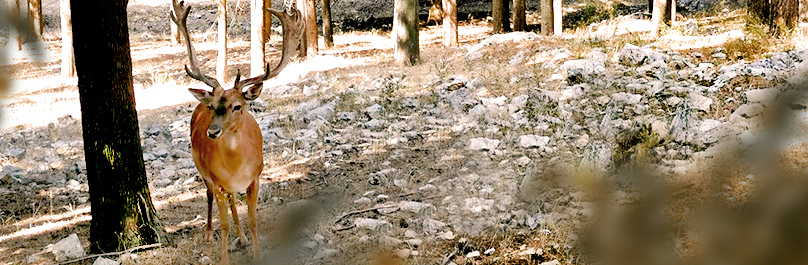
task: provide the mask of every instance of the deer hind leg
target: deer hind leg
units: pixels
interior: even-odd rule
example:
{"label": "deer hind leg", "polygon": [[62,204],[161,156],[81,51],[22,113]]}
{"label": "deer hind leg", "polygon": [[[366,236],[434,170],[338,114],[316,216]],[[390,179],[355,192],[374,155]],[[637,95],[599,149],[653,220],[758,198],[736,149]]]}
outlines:
{"label": "deer hind leg", "polygon": [[234,225],[236,229],[237,234],[241,243],[242,244],[246,245],[247,241],[244,231],[242,230],[240,225],[240,221],[235,203],[236,199],[233,195],[233,193],[232,193],[227,192],[226,195],[229,201],[230,208],[232,213]]}
{"label": "deer hind leg", "polygon": [[219,210],[221,233],[220,235],[221,239],[221,249],[222,251],[220,264],[229,264],[228,259],[228,252],[229,224],[227,221],[227,195],[220,191],[215,191],[216,201]]}
{"label": "deer hind leg", "polygon": [[214,195],[213,190],[211,186],[208,182],[204,182],[207,188],[207,206],[208,204],[207,213],[207,222],[205,226],[204,239],[206,242],[210,242],[210,241],[212,237],[212,204],[214,199]]}
{"label": "deer hind leg", "polygon": [[260,258],[259,244],[257,234],[257,201],[259,190],[259,180],[256,179],[247,189],[248,218],[249,223],[248,226],[251,234],[253,254],[253,260],[258,261]]}

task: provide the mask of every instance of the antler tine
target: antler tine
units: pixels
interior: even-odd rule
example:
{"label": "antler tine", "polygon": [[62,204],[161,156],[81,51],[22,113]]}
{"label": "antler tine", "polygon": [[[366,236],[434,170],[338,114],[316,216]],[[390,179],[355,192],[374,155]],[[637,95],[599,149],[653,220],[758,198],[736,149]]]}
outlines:
{"label": "antler tine", "polygon": [[278,75],[290,62],[292,55],[299,45],[305,26],[305,22],[301,18],[301,14],[299,10],[295,10],[291,15],[284,11],[266,8],[269,12],[278,17],[281,22],[283,34],[282,53],[281,59],[279,63],[276,67],[271,69],[269,63],[265,65],[265,74],[249,78],[236,82],[235,89],[240,89],[246,86],[253,85]]}
{"label": "antler tine", "polygon": [[184,1],[172,0],[173,11],[170,15],[171,20],[177,25],[178,29],[182,34],[185,40],[186,46],[188,51],[191,68],[189,71],[188,65],[185,65],[185,70],[187,74],[193,78],[202,82],[214,89],[221,88],[221,85],[212,77],[202,74],[199,68],[199,64],[195,56],[195,50],[191,42],[191,41],[186,24],[190,10],[190,6],[185,6]]}

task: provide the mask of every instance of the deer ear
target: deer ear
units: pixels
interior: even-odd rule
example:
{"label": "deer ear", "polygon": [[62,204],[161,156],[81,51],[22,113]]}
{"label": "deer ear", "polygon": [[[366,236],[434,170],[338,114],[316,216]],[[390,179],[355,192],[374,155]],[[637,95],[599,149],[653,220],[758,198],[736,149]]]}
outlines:
{"label": "deer ear", "polygon": [[189,88],[189,90],[194,97],[198,100],[203,103],[206,103],[210,101],[212,97],[212,93],[211,92],[206,90],[200,89]]}
{"label": "deer ear", "polygon": [[252,86],[248,89],[242,93],[243,96],[245,100],[253,100],[257,98],[259,98],[258,97],[262,91],[262,89],[263,83],[259,83],[257,84]]}

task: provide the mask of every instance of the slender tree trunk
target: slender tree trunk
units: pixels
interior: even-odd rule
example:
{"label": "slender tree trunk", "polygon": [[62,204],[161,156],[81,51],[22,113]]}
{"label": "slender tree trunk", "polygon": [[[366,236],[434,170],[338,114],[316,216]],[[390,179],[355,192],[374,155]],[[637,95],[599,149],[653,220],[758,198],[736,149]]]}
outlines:
{"label": "slender tree trunk", "polygon": [[492,33],[496,34],[505,32],[504,31],[503,19],[504,13],[503,6],[503,2],[509,0],[492,0]]}
{"label": "slender tree trunk", "polygon": [[554,31],[553,30],[554,21],[553,18],[553,0],[541,0],[541,31],[543,35],[552,35]]}
{"label": "slender tree trunk", "polygon": [[323,35],[324,39],[325,47],[330,48],[334,46],[333,41],[333,35],[331,15],[331,0],[322,0],[321,5],[322,12],[323,30]]}
{"label": "slender tree trunk", "polygon": [[502,22],[502,27],[504,32],[508,32],[512,31],[510,20],[510,9],[509,7],[511,0],[503,0],[501,1],[502,5],[502,14],[501,18]]}
{"label": "slender tree trunk", "polygon": [[514,31],[527,31],[526,14],[526,9],[525,11],[526,5],[525,0],[514,0],[514,8],[513,17]]}
{"label": "slender tree trunk", "polygon": [[676,6],[676,0],[668,0],[668,5],[670,9],[669,11],[670,17],[670,22],[672,26],[675,21],[676,23],[676,13],[677,15]]}
{"label": "slender tree trunk", "polygon": [[228,38],[227,27],[227,13],[226,0],[217,0],[218,10],[218,51],[216,73],[216,77],[220,84],[225,84],[227,80],[226,67],[227,69],[227,42]]}
{"label": "slender tree trunk", "polygon": [[[303,11],[303,16],[306,22],[305,37],[307,43],[306,48],[306,53],[309,58],[316,56],[319,52],[318,41],[318,29],[317,24],[316,13],[315,0],[304,0]],[[302,5],[298,5],[299,9]]]}
{"label": "slender tree trunk", "polygon": [[659,29],[660,25],[664,20],[663,16],[665,15],[665,4],[666,0],[654,0],[652,11],[652,19],[651,19],[653,27],[652,34],[654,36],[658,36],[659,34]]}
{"label": "slender tree trunk", "polygon": [[165,232],[158,219],[150,197],[142,154],[133,88],[132,69],[126,11],[127,1],[101,0],[73,0],[71,4],[74,23],[76,62],[82,117],[82,125],[92,213],[90,236],[90,251],[96,253],[117,251],[141,245],[166,241]]}
{"label": "slender tree trunk", "polygon": [[265,72],[265,64],[264,26],[264,0],[252,0],[251,7],[251,36],[250,40],[251,44],[251,76],[256,76]]}
{"label": "slender tree trunk", "polygon": [[[177,45],[182,44],[181,36],[179,31],[175,23],[172,22],[170,18],[167,19],[167,20],[170,26],[170,32],[171,34],[170,41],[172,45]],[[170,13],[173,9],[173,6],[169,4],[168,8]]]}
{"label": "slender tree trunk", "polygon": [[272,0],[264,0],[264,4],[265,8],[264,13],[264,42],[265,44],[269,42],[270,40],[271,35],[272,19],[271,14],[267,9],[272,7]]}
{"label": "slender tree trunk", "polygon": [[[17,51],[22,50],[22,44],[23,42],[20,30],[12,25],[9,29],[9,38],[8,45],[17,49]],[[7,0],[9,17],[14,21],[12,24],[21,19],[20,8],[20,0]]]}
{"label": "slender tree trunk", "polygon": [[418,0],[395,0],[394,11],[393,31],[391,35],[395,43],[395,52],[394,56],[396,64],[400,66],[407,66],[414,65],[420,60],[419,39],[419,28],[418,5]]}
{"label": "slender tree trunk", "polygon": [[70,8],[70,0],[60,0],[61,31],[62,44],[61,73],[62,77],[75,77],[76,74],[75,69],[74,53],[73,48],[73,43],[72,22]]}
{"label": "slender tree trunk", "polygon": [[458,44],[458,36],[457,13],[457,0],[442,0],[443,6],[442,5],[443,12],[443,29],[444,33],[443,38],[443,45],[447,47],[456,47]]}
{"label": "slender tree trunk", "polygon": [[553,14],[553,26],[554,34],[558,36],[561,36],[563,32],[562,23],[563,16],[562,13],[562,1],[560,0],[553,0],[552,6]]}
{"label": "slender tree trunk", "polygon": [[30,26],[32,30],[33,37],[37,40],[42,40],[43,26],[41,0],[28,0],[28,19],[31,24]]}

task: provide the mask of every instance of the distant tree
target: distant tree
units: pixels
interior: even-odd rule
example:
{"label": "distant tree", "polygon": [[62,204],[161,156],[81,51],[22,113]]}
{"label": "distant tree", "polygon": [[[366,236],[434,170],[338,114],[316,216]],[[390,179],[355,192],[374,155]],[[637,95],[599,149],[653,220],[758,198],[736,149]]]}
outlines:
{"label": "distant tree", "polygon": [[31,33],[33,38],[37,40],[41,40],[44,25],[43,24],[41,2],[41,0],[28,0],[28,20],[30,23],[30,28],[32,29]]}
{"label": "distant tree", "polygon": [[526,5],[525,0],[514,0],[514,8],[513,17],[514,31],[527,31],[526,14],[526,9],[525,11]]}
{"label": "distant tree", "polygon": [[264,15],[264,43],[268,43],[270,41],[271,31],[272,20],[271,13],[267,10],[272,7],[272,1],[270,0],[264,0],[264,8],[265,6]]}
{"label": "distant tree", "polygon": [[419,28],[418,5],[418,0],[395,0],[394,9],[394,17],[392,35],[395,45],[395,51],[394,58],[397,65],[404,66],[415,65],[420,60],[419,39]]}
{"label": "distant tree", "polygon": [[749,13],[750,22],[755,23],[759,23],[768,26],[770,34],[777,36],[783,32],[793,29],[796,25],[799,14],[799,0],[749,0],[747,9]]}
{"label": "distant tree", "polygon": [[[177,27],[176,24],[172,22],[170,19],[171,18],[167,19],[167,21],[170,26],[170,30],[171,36],[170,40],[173,45],[177,45],[181,44],[181,37]],[[170,13],[171,11],[172,13],[173,8],[170,4],[168,7]]]}
{"label": "distant tree", "polygon": [[510,25],[509,8],[509,0],[492,0],[492,18],[493,22],[492,29],[492,33],[498,33],[509,32],[511,29]]}
{"label": "distant tree", "polygon": [[[22,42],[23,44],[22,36],[20,33],[20,29],[12,26],[13,27],[9,27],[9,40],[7,44],[13,46],[17,51],[22,50]],[[8,10],[8,14],[11,19],[13,23],[21,21],[20,15],[20,0],[7,0]]]}
{"label": "distant tree", "polygon": [[116,251],[146,244],[165,242],[165,232],[157,217],[147,184],[133,89],[132,68],[127,21],[127,0],[71,0],[71,6],[75,38],[74,44],[82,118],[83,136],[91,205],[90,250],[95,253]]}
{"label": "distant tree", "polygon": [[228,39],[227,18],[227,11],[226,0],[217,0],[218,14],[217,25],[218,23],[218,37],[217,35],[218,43],[218,53],[217,58],[216,77],[218,81],[223,85],[227,80],[226,70],[227,66],[227,43]]}
{"label": "distant tree", "polygon": [[319,53],[318,46],[318,30],[316,16],[316,11],[315,0],[297,0],[297,8],[301,11],[305,25],[305,29],[303,43],[305,48],[301,48],[301,57],[314,57]]}
{"label": "distant tree", "polygon": [[552,2],[553,18],[553,26],[554,34],[559,36],[562,35],[563,31],[562,24],[563,19],[562,8],[562,0],[553,0]]}
{"label": "distant tree", "polygon": [[323,28],[323,34],[325,47],[329,48],[333,47],[333,34],[332,25],[333,25],[331,17],[331,0],[322,0],[321,5],[322,12]]}
{"label": "distant tree", "polygon": [[76,75],[73,44],[72,19],[70,9],[70,0],[60,0],[61,31],[61,40],[62,49],[61,66],[61,75],[64,77],[75,77]]}
{"label": "distant tree", "polygon": [[454,47],[458,45],[457,10],[457,0],[442,0],[443,18],[443,45],[447,47]]}
{"label": "distant tree", "polygon": [[652,35],[657,36],[659,33],[659,28],[661,23],[664,23],[665,17],[664,19],[666,7],[666,0],[653,0],[652,11],[652,23],[653,27],[652,31]]}
{"label": "distant tree", "polygon": [[265,0],[251,0],[251,35],[250,39],[251,47],[250,51],[251,57],[251,66],[250,71],[252,76],[256,76],[264,72],[265,64],[265,57],[264,26]]}
{"label": "distant tree", "polygon": [[551,35],[553,32],[553,23],[554,25],[553,16],[553,0],[541,0],[541,33],[544,35]]}

